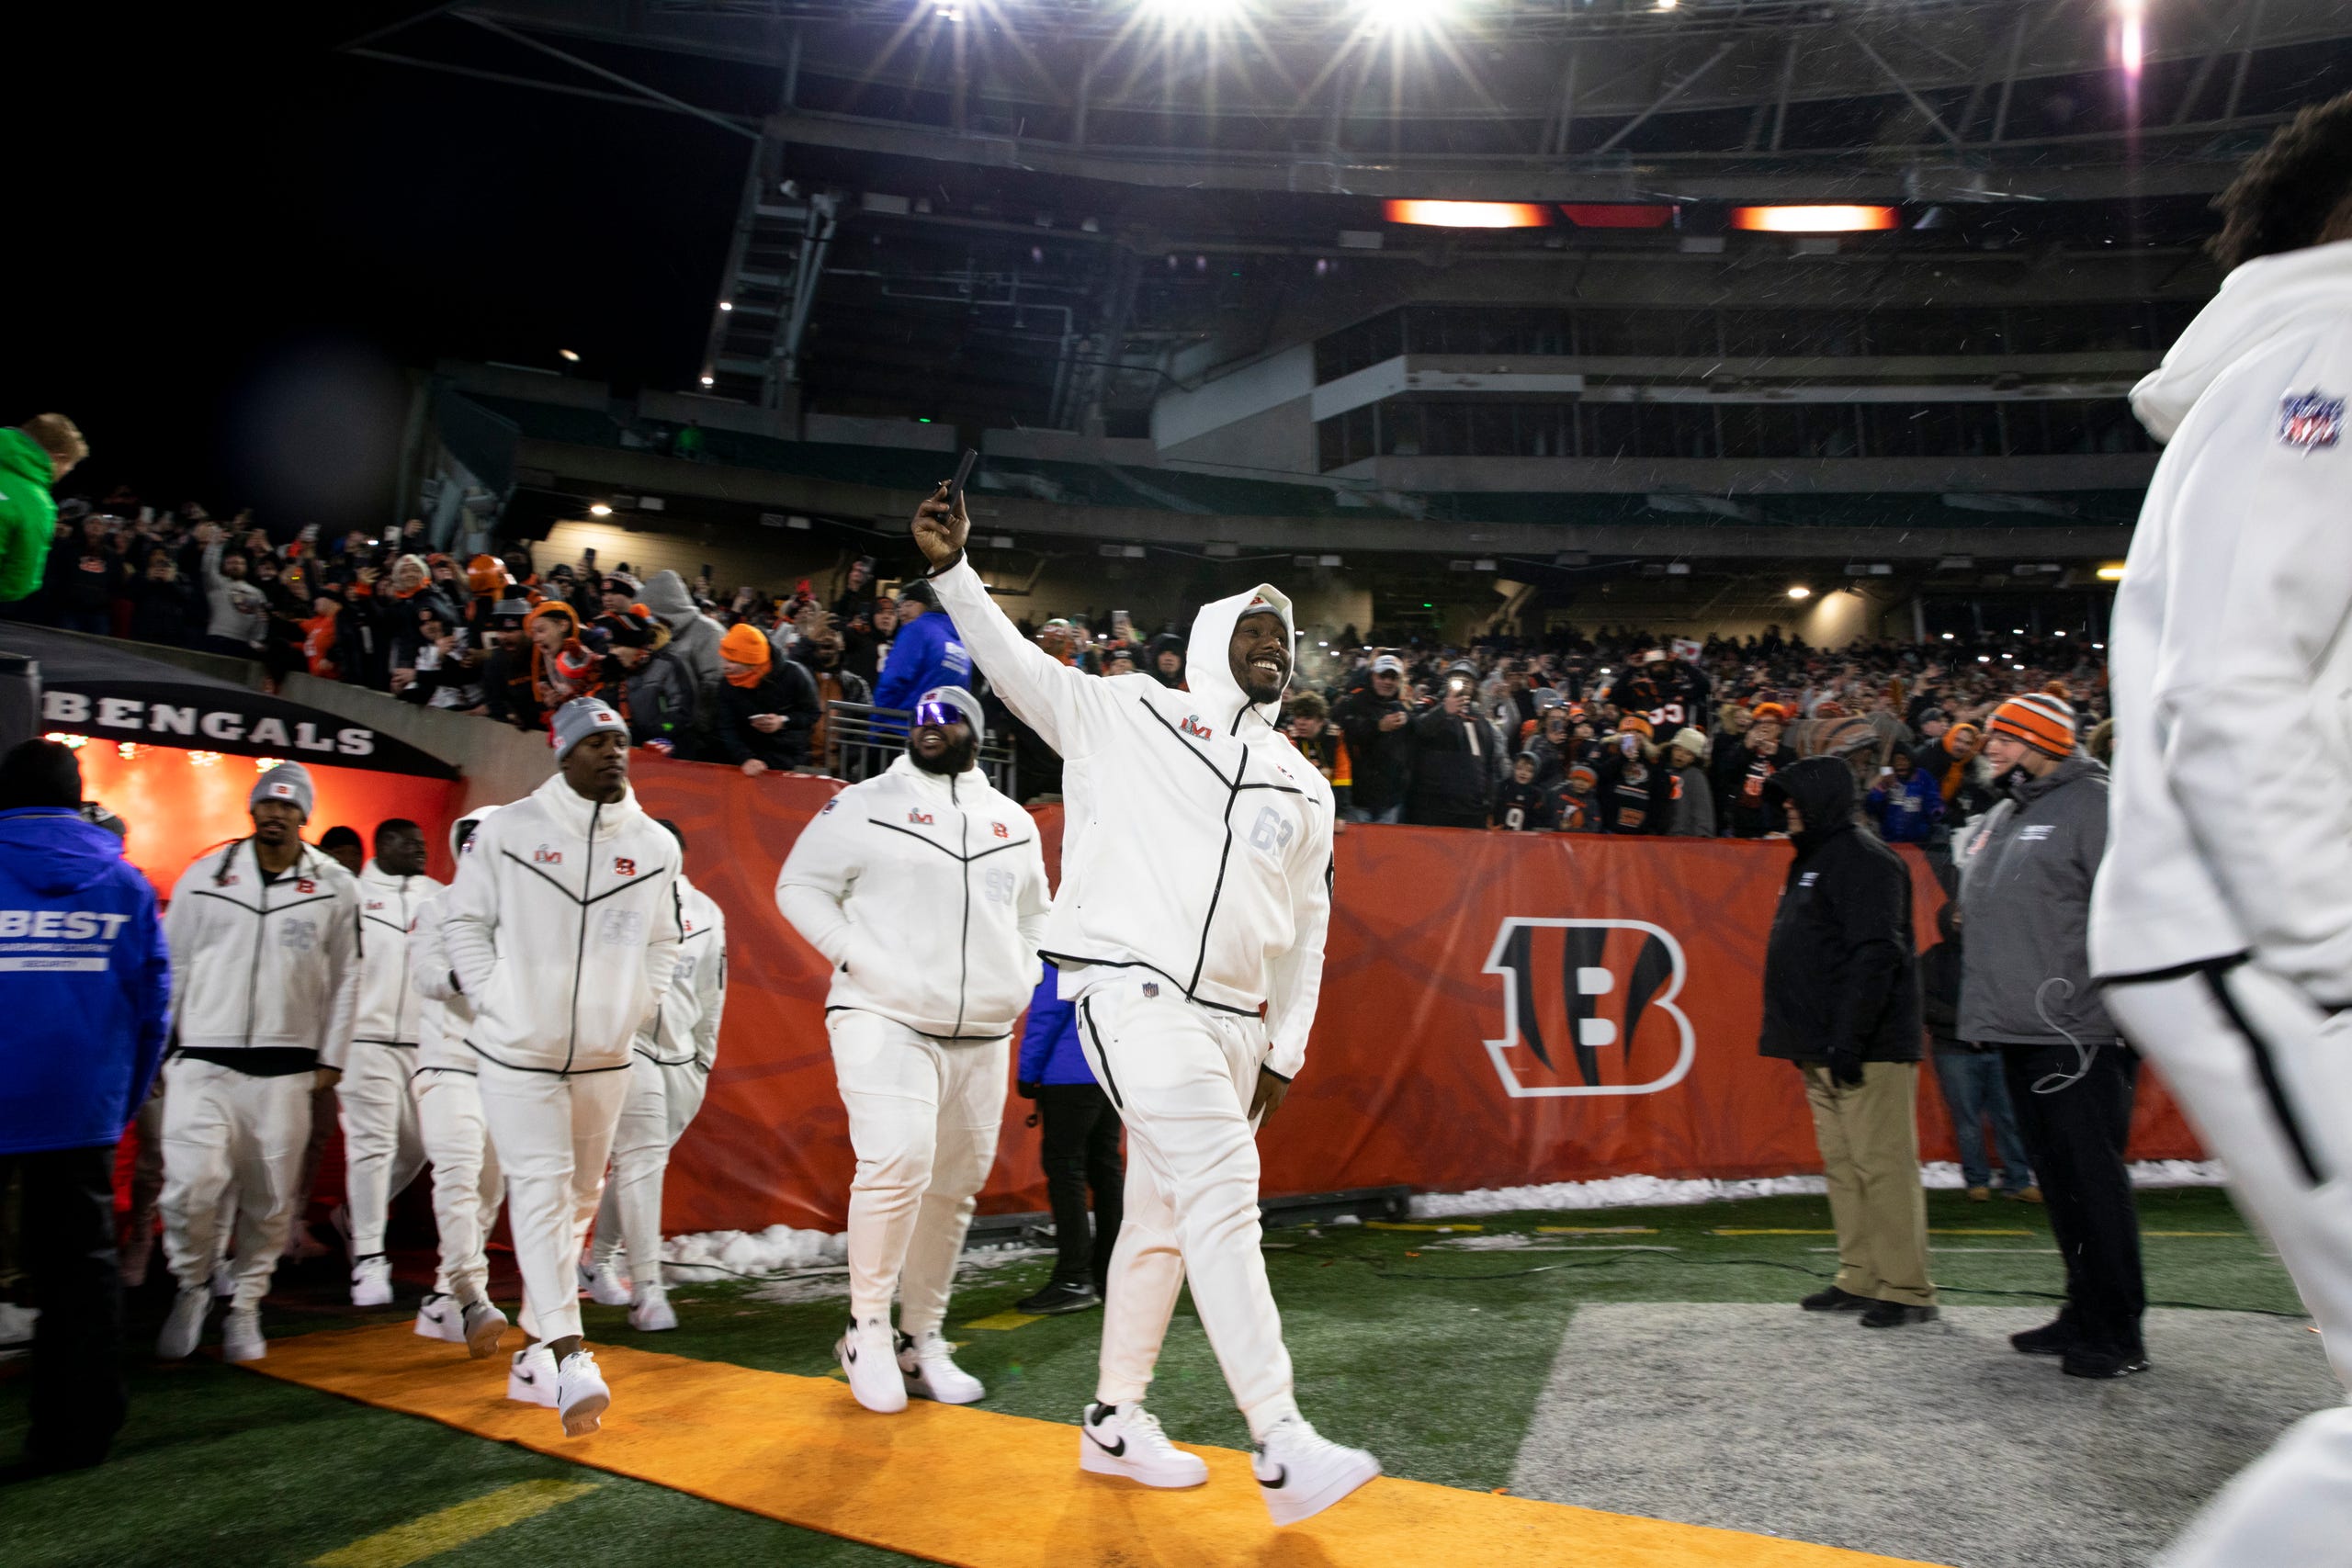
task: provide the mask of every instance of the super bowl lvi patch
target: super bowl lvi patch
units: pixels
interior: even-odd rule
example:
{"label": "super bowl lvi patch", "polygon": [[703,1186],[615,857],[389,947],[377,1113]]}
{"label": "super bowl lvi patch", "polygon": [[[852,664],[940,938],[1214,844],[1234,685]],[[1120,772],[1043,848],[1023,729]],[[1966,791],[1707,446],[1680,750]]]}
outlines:
{"label": "super bowl lvi patch", "polygon": [[2281,400],[2277,429],[2277,440],[2289,447],[2310,451],[2337,446],[2341,436],[2346,400],[2314,389],[2286,394]]}

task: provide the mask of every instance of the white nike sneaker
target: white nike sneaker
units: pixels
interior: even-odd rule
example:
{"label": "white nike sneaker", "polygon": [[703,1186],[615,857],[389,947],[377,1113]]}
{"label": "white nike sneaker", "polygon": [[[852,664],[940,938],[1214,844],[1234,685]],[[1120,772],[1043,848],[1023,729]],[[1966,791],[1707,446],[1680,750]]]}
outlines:
{"label": "white nike sneaker", "polygon": [[556,1407],[558,1399],[558,1371],[551,1350],[543,1344],[536,1344],[513,1354],[506,1396],[510,1401]]}
{"label": "white nike sneaker", "polygon": [[948,1404],[967,1404],[985,1397],[986,1390],[981,1382],[958,1367],[952,1358],[953,1348],[935,1328],[918,1337],[899,1335],[896,1356],[908,1394]]}
{"label": "white nike sneaker", "polygon": [[225,1359],[237,1363],[258,1361],[267,1355],[266,1342],[262,1331],[257,1307],[241,1308],[232,1307],[224,1319],[221,1345]]}
{"label": "white nike sneaker", "polygon": [[447,1294],[430,1294],[421,1303],[414,1321],[413,1331],[417,1336],[454,1344],[466,1344],[460,1307],[455,1297]]}
{"label": "white nike sneaker", "polygon": [[610,1306],[629,1306],[633,1299],[631,1281],[622,1271],[617,1258],[600,1262],[589,1276],[587,1287],[591,1299],[601,1304]]}
{"label": "white nike sneaker", "polygon": [[611,1403],[610,1391],[598,1368],[593,1353],[583,1348],[566,1356],[558,1370],[556,1403],[566,1436],[574,1437],[593,1434],[600,1429],[602,1417]]}
{"label": "white nike sneaker", "polygon": [[1125,1478],[1156,1488],[1181,1489],[1204,1484],[1209,1476],[1206,1464],[1200,1457],[1172,1445],[1157,1420],[1140,1403],[1118,1407],[1090,1402],[1081,1422],[1080,1469],[1086,1472]]}
{"label": "white nike sneaker", "polygon": [[836,1357],[844,1371],[853,1394],[863,1406],[876,1413],[892,1414],[905,1410],[909,1395],[896,1352],[895,1336],[888,1321],[876,1318],[860,1322],[854,1320],[835,1348]]}
{"label": "white nike sneaker", "polygon": [[159,1335],[156,1346],[156,1357],[166,1361],[182,1359],[192,1354],[199,1343],[212,1299],[211,1292],[205,1286],[181,1287],[177,1292],[172,1308]]}
{"label": "white nike sneaker", "polygon": [[390,1263],[388,1257],[379,1254],[357,1261],[351,1273],[350,1299],[353,1305],[360,1307],[388,1306],[393,1299]]}
{"label": "white nike sneaker", "polygon": [[1370,1453],[1339,1445],[1320,1437],[1302,1416],[1293,1416],[1274,1425],[1255,1446],[1253,1470],[1275,1526],[1295,1523],[1324,1510],[1381,1473],[1380,1462]]}
{"label": "white nike sneaker", "polygon": [[665,1288],[659,1284],[650,1284],[638,1291],[629,1315],[629,1325],[633,1329],[642,1332],[657,1332],[673,1330],[679,1325],[676,1314],[667,1299]]}
{"label": "white nike sneaker", "polygon": [[462,1340],[473,1359],[486,1359],[497,1351],[503,1334],[509,1325],[509,1320],[502,1311],[486,1300],[468,1304],[462,1310]]}

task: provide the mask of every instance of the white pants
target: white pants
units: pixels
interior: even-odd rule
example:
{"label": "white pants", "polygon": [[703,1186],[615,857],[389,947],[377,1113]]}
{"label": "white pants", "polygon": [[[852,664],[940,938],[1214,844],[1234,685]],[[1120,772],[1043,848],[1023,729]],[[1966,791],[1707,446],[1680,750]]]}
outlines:
{"label": "white pants", "polygon": [[1010,1039],[944,1045],[877,1014],[844,1010],[827,1014],[837,1080],[848,1114],[856,1170],[851,1192],[847,1243],[854,1317],[888,1319],[894,1287],[900,1300],[899,1330],[916,1336],[942,1325],[976,1198],[991,1168],[1008,1087]]}
{"label": "white pants", "polygon": [[594,1247],[600,1264],[626,1252],[627,1274],[637,1286],[662,1283],[662,1213],[663,1179],[670,1153],[702,1104],[708,1075],[695,1064],[663,1065],[633,1052],[627,1095],[615,1138],[611,1169],[596,1220]]}
{"label": "white pants", "polygon": [[417,1121],[424,1150],[432,1166],[433,1198],[440,1251],[435,1292],[453,1295],[465,1304],[488,1301],[485,1242],[495,1223],[504,1190],[499,1163],[490,1145],[477,1078],[472,1071],[425,1067],[413,1078]]}
{"label": "white pants", "polygon": [[[2248,963],[2106,990],[2106,1006],[2123,1034],[2155,1064],[2201,1140],[2226,1165],[2233,1194],[2274,1244],[2318,1325],[2336,1375],[2352,1387],[2352,1013],[2328,1017],[2289,983]],[[2335,1408],[2303,1418],[2218,1495],[2158,1561],[2166,1568],[2285,1568],[2343,1562],[2352,1532],[2352,1408]]]}
{"label": "white pants", "polygon": [[300,1184],[310,1136],[313,1072],[263,1077],[184,1056],[167,1063],[163,1141],[165,1176],[160,1201],[168,1264],[182,1288],[204,1286],[223,1249],[223,1228],[233,1228],[233,1305],[254,1308],[266,1293],[297,1207],[308,1195]]}
{"label": "white pants", "polygon": [[1121,978],[1088,989],[1080,1005],[1080,1041],[1125,1122],[1129,1144],[1123,1224],[1112,1256],[1105,1301],[1097,1400],[1124,1405],[1145,1398],[1178,1296],[1189,1275],[1195,1308],[1232,1393],[1254,1437],[1295,1411],[1291,1364],[1263,1262],[1258,1204],[1261,1168],[1250,1109],[1269,1045],[1262,1020],[1190,1004],[1164,980]]}
{"label": "white pants", "polygon": [[383,1254],[389,1203],[416,1178],[425,1160],[411,1085],[416,1055],[415,1048],[356,1041],[336,1089],[345,1151],[345,1198],[351,1226],[351,1248],[356,1259]]}
{"label": "white pants", "polygon": [[508,1069],[484,1059],[476,1083],[491,1142],[505,1180],[509,1223],[524,1293],[520,1325],[534,1343],[582,1335],[577,1261],[598,1205],[605,1168],[628,1081],[627,1068],[568,1075]]}

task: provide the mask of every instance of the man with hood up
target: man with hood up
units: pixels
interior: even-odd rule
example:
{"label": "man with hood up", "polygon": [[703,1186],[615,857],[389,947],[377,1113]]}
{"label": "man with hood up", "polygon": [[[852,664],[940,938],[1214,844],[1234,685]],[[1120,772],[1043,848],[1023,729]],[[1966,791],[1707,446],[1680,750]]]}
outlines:
{"label": "man with hood up", "polygon": [[1916,1114],[1917,1077],[1923,1050],[1922,1002],[1913,936],[1910,875],[1892,850],[1859,825],[1853,770],[1840,756],[1807,758],[1774,775],[1764,788],[1768,804],[1782,813],[1795,850],[1768,942],[1760,1055],[1792,1061],[1801,1070],[1824,1164],[1840,1265],[1833,1284],[1802,1302],[1805,1311],[1860,1313],[1863,1327],[1884,1328],[1932,1320],[1938,1314],[1928,1269],[1924,1197],[1919,1179]]}
{"label": "man with hood up", "polygon": [[684,665],[695,684],[697,732],[707,732],[714,719],[718,687],[723,674],[719,644],[725,628],[700,611],[692,593],[675,570],[666,569],[653,574],[643,585],[640,600],[650,611],[668,627],[672,637],[666,651]]}
{"label": "man with hood up", "polygon": [[[2135,413],[2166,447],[2152,479],[2114,609],[2109,654],[2116,732],[2109,850],[2092,893],[2088,954],[2114,1023],[2155,1063],[2205,1145],[2226,1164],[2233,1193],[2280,1253],[2318,1324],[2338,1376],[2352,1383],[2352,1133],[2344,1070],[2352,984],[2352,564],[2344,536],[2352,457],[2352,94],[2306,109],[2274,136],[2217,203],[2226,221],[2211,250],[2228,272],[2220,291],[2132,396]],[[2217,1498],[2162,1559],[2168,1568],[2338,1562],[2352,1533],[2352,1404],[2307,1416]],[[2294,765],[2249,766],[2290,736],[2312,740]]]}
{"label": "man with hood up", "polygon": [[1083,1414],[1080,1467],[1166,1488],[1204,1483],[1206,1464],[1172,1446],[1142,1404],[1180,1289],[1186,1283],[1255,1444],[1254,1472],[1275,1523],[1291,1523],[1326,1508],[1380,1472],[1374,1456],[1323,1439],[1300,1414],[1260,1244],[1258,1122],[1278,1108],[1303,1063],[1319,990],[1329,908],[1334,812],[1330,786],[1282,733],[1280,700],[1294,670],[1295,632],[1290,600],[1265,584],[1202,607],[1188,640],[1187,690],[1171,689],[1143,673],[1096,679],[1062,664],[1018,633],[963,554],[970,520],[944,483],[913,520],[940,601],[1003,701],[1064,758],[1068,820],[1062,874],[1040,953],[1059,970],[1059,995],[1076,1003],[1090,1065],[1120,1111],[1131,1145],[1123,1227],[1111,1262],[1097,1398]]}

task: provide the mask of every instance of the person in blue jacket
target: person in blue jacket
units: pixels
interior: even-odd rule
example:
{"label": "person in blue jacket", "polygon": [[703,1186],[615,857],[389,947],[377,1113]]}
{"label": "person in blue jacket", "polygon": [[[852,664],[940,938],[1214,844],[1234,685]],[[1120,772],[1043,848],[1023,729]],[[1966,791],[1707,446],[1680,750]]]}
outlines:
{"label": "person in blue jacket", "polygon": [[921,694],[937,687],[970,688],[972,661],[956,627],[938,604],[930,584],[920,580],[906,586],[899,594],[899,626],[875,685],[873,702],[878,708],[910,711]]}
{"label": "person in blue jacket", "polygon": [[124,859],[122,840],[84,818],[79,762],[65,745],[36,739],[0,757],[0,1012],[10,1023],[0,1034],[0,1187],[21,1181],[24,1256],[39,1315],[28,1371],[29,1419],[23,1468],[35,1472],[84,1468],[103,1461],[127,1411],[127,1394],[119,1368],[123,1307],[113,1227],[114,1147],[146,1095],[164,1047],[170,991],[169,963],[153,886]]}
{"label": "person in blue jacket", "polygon": [[1883,840],[1891,843],[1925,843],[1932,840],[1943,818],[1944,804],[1939,789],[1925,770],[1917,768],[1909,750],[1899,747],[1894,750],[1876,785],[1866,795],[1865,807]]}
{"label": "person in blue jacket", "polygon": [[[1079,1312],[1100,1306],[1112,1253],[1122,1224],[1124,1172],[1119,1113],[1092,1075],[1080,1048],[1076,1004],[1057,996],[1057,974],[1049,967],[1033,994],[1023,1035],[1017,1071],[1018,1092],[1035,1101],[1042,1124],[1042,1158],[1059,1253],[1049,1283],[1016,1304],[1019,1312],[1044,1314]],[[1092,1193],[1093,1228],[1089,1236],[1089,1189]]]}

